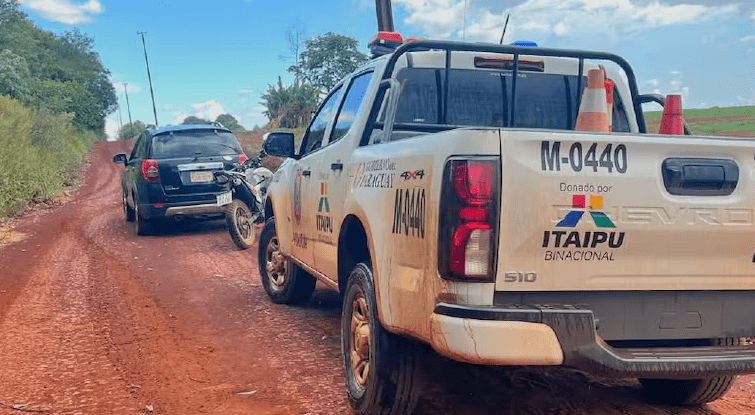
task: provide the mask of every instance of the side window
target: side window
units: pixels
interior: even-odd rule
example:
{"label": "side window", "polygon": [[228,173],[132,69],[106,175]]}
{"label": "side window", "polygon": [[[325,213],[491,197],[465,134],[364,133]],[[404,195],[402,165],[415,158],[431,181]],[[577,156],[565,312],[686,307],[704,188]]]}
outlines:
{"label": "side window", "polygon": [[337,104],[341,97],[342,87],[338,87],[327,99],[318,112],[311,124],[302,142],[300,150],[300,155],[306,155],[320,148],[328,125],[332,121]]}
{"label": "side window", "polygon": [[349,89],[345,97],[344,102],[340,111],[332,133],[329,142],[334,142],[341,139],[346,135],[354,121],[357,113],[361,106],[366,92],[372,78],[373,72],[368,72],[357,77],[353,80]]}
{"label": "side window", "polygon": [[141,136],[140,142],[138,146],[137,153],[137,157],[140,159],[146,159],[147,157],[147,144],[149,140],[147,134],[145,134]]}
{"label": "side window", "polygon": [[136,142],[129,157],[129,160],[133,160],[139,157],[139,150],[140,146],[142,146],[145,139],[144,133],[138,137]]}

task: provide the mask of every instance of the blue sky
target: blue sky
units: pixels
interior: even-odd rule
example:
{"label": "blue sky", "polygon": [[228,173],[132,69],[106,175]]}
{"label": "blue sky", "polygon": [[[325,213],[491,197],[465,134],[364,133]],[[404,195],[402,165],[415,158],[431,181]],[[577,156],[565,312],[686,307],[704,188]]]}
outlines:
{"label": "blue sky", "polygon": [[[145,31],[159,125],[180,123],[188,114],[211,120],[221,113],[231,113],[247,128],[266,124],[259,96],[281,76],[285,84],[294,79],[286,70],[294,61],[285,36],[297,19],[304,25],[306,38],[332,31],[358,39],[361,50],[367,54],[366,43],[376,30],[374,0],[222,0],[208,1],[19,0],[21,7],[38,26],[58,34],[76,27],[93,38],[104,65],[110,70],[122,110],[123,123],[129,121],[123,85],[127,84],[132,119],[154,123],[142,42],[136,31]],[[642,92],[682,93],[686,109],[716,106],[755,105],[755,0],[393,0],[395,27],[406,36],[497,42],[507,13],[511,15],[505,42],[526,38],[548,47],[605,50],[622,56],[633,65]],[[108,118],[108,132],[118,127],[118,111]]]}

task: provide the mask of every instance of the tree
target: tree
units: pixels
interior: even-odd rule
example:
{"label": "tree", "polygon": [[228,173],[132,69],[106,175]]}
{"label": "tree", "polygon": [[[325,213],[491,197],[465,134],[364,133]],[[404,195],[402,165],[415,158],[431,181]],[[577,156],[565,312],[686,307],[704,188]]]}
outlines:
{"label": "tree", "polygon": [[8,96],[17,100],[25,104],[31,101],[31,90],[30,86],[31,80],[29,69],[25,59],[15,54],[6,48],[0,54],[0,95]]}
{"label": "tree", "polygon": [[137,136],[143,132],[147,127],[143,122],[137,120],[137,121],[130,123],[125,124],[120,130],[117,138],[123,140],[133,138]]}
{"label": "tree", "polygon": [[239,131],[245,131],[245,128],[239,124],[238,120],[234,116],[230,114],[222,114],[217,117],[215,121],[218,122],[227,128],[234,132]]}
{"label": "tree", "polygon": [[192,115],[185,118],[182,123],[183,125],[192,124],[210,124],[210,121],[196,117]]}
{"label": "tree", "polygon": [[261,103],[266,109],[264,113],[270,121],[270,127],[275,128],[281,127],[288,128],[298,128],[308,124],[314,111],[317,107],[320,91],[315,87],[297,82],[291,85],[284,85],[279,76],[277,85],[268,85],[267,92],[261,96],[263,100]]}
{"label": "tree", "polygon": [[[291,26],[286,31],[286,40],[289,50],[293,54],[294,62],[294,67],[299,65],[300,52],[306,31],[306,26],[301,22],[297,16]],[[287,57],[281,56],[280,59],[289,58]]]}
{"label": "tree", "polygon": [[300,82],[311,84],[324,93],[331,89],[339,80],[353,71],[360,65],[367,61],[368,57],[357,50],[358,43],[356,39],[342,35],[329,32],[324,35],[308,39],[305,43],[305,50],[301,53],[299,62],[289,68],[289,72],[293,73]]}

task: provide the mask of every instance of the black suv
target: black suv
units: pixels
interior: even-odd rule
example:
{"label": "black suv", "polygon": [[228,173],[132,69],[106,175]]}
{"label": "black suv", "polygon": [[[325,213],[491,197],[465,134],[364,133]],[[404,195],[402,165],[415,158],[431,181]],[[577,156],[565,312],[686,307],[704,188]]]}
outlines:
{"label": "black suv", "polygon": [[155,219],[197,217],[203,218],[220,217],[224,214],[224,205],[231,202],[230,192],[224,192],[214,178],[214,172],[232,168],[235,163],[243,163],[247,157],[243,152],[236,138],[231,131],[219,124],[175,125],[146,130],[139,136],[128,159],[125,153],[116,154],[112,161],[124,164],[126,168],[121,181],[124,212],[126,221],[135,221],[137,235],[146,235]]}

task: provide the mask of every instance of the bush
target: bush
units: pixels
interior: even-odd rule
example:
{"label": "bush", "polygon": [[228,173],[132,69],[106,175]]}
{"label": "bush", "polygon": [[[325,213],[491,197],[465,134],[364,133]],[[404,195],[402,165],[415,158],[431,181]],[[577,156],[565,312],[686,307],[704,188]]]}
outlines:
{"label": "bush", "polygon": [[46,111],[33,111],[26,108],[11,98],[0,96],[0,217],[10,216],[19,213],[31,201],[42,201],[52,196],[66,185],[71,184],[80,170],[84,157],[96,138],[93,133],[81,133],[70,124],[70,116],[52,114]]}

